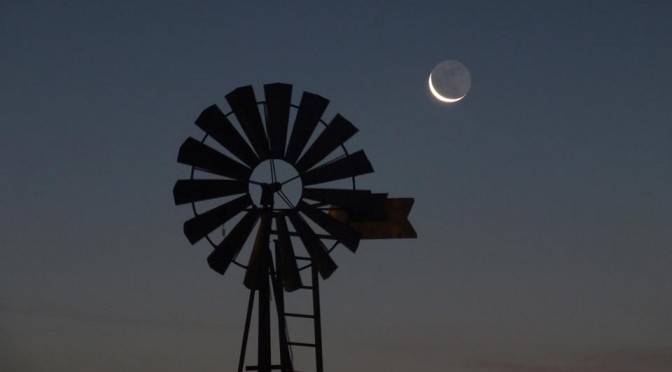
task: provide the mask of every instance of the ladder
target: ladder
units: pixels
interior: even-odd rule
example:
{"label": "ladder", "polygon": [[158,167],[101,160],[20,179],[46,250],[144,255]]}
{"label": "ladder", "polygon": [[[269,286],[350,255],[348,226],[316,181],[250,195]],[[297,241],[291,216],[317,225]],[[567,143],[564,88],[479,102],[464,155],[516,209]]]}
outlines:
{"label": "ladder", "polygon": [[[285,311],[284,291],[280,277],[273,267],[271,260],[267,260],[270,274],[270,285],[261,285],[258,291],[259,299],[259,333],[258,337],[259,345],[259,353],[257,364],[245,366],[245,355],[256,291],[250,290],[247,313],[239,363],[238,372],[249,371],[269,372],[274,369],[283,372],[308,372],[306,371],[296,371],[293,366],[293,357],[292,348],[297,347],[313,349],[315,357],[315,372],[323,372],[323,361],[318,272],[315,265],[310,265],[310,283],[302,286],[292,293],[296,295],[300,291],[311,291],[312,307],[312,313],[289,312]],[[312,322],[314,337],[312,342],[299,342],[290,340],[288,331],[287,318],[303,319]],[[272,291],[275,300],[279,341],[280,364],[272,364],[270,358],[270,291]],[[309,262],[311,259],[307,257],[296,257],[297,260]],[[265,283],[269,283],[267,278]]]}

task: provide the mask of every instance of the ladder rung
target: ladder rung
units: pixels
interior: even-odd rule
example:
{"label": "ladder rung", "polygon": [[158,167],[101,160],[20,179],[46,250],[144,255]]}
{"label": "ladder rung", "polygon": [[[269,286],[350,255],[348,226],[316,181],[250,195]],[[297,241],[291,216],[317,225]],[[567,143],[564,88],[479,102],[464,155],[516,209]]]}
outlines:
{"label": "ladder rung", "polygon": [[283,314],[286,316],[294,317],[309,318],[315,318],[315,316],[310,314],[306,314],[292,313],[287,312]]}
{"label": "ladder rung", "polygon": [[[245,369],[248,371],[255,371],[259,370],[259,367],[257,366],[247,366]],[[271,369],[276,370],[278,370],[282,368],[282,366],[280,365],[271,365]]]}
{"label": "ladder rung", "polygon": [[306,257],[296,256],[295,259],[297,260],[306,261],[310,261],[311,259],[310,257]]}
{"label": "ladder rung", "polygon": [[307,343],[297,342],[288,342],[289,345],[297,346],[312,347],[316,347],[316,344]]}

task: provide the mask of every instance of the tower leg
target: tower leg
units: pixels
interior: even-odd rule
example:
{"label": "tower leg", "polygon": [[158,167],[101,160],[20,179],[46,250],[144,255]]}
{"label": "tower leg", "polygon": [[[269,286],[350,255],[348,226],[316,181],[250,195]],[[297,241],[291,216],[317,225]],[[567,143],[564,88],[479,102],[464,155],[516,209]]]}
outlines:
{"label": "tower leg", "polygon": [[271,345],[270,292],[269,283],[270,253],[269,249],[265,249],[262,255],[259,267],[264,269],[258,270],[259,295],[258,316],[258,371],[263,372],[271,372]]}
{"label": "tower leg", "polygon": [[[274,272],[271,267],[271,281],[275,298],[278,326],[279,346],[279,350],[281,362],[281,372],[292,372],[293,370],[292,359],[289,347],[289,341],[287,331],[287,326],[285,314],[284,297],[284,292],[281,274],[279,270]],[[280,267],[279,263],[276,267]],[[277,241],[276,243],[276,249],[277,247]]]}
{"label": "tower leg", "polygon": [[248,338],[253,308],[254,305],[255,291],[254,289],[250,290],[250,294],[248,302],[247,314],[245,324],[240,356],[239,359],[238,372],[243,372],[245,357]]}
{"label": "tower leg", "polygon": [[314,328],[315,332],[315,341],[316,367],[316,372],[323,372],[323,365],[322,342],[320,310],[319,289],[319,284],[318,271],[314,263],[311,267],[311,271],[313,291]]}

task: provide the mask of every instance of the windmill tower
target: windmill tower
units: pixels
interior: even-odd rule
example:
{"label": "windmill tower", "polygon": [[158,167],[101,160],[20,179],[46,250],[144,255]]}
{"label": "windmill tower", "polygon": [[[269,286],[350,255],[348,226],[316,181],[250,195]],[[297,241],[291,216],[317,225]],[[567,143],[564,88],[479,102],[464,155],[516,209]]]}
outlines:
{"label": "windmill tower", "polygon": [[[178,162],[191,166],[190,178],[178,180],[173,189],[175,204],[191,204],[195,216],[184,222],[184,233],[192,244],[205,239],[215,248],[207,259],[209,267],[223,275],[232,263],[245,269],[244,284],[250,291],[238,370],[294,372],[292,348],[300,347],[313,349],[316,371],[323,372],[322,345],[318,276],[325,280],[338,268],[329,253],[340,244],[355,253],[361,239],[415,238],[416,234],[407,219],[414,199],[389,199],[387,195],[357,188],[356,178],[374,171],[364,151],[348,152],[344,143],[358,131],[355,126],[338,113],[328,124],[322,118],[329,100],[315,94],[304,91],[298,105],[292,104],[292,85],[276,83],[264,86],[265,100],[257,101],[252,86],[239,87],[225,96],[231,110],[225,114],[215,105],[206,108],[196,120],[196,125],[206,133],[202,140],[189,138],[179,147]],[[314,339],[310,342],[291,341],[287,321],[291,317],[312,320]],[[284,294],[302,291],[311,293],[312,313],[286,312]],[[244,365],[255,299],[257,303],[257,365]],[[272,320],[271,297],[274,298],[278,356],[274,362],[272,354]],[[310,270],[308,284],[302,278],[302,270]]]}

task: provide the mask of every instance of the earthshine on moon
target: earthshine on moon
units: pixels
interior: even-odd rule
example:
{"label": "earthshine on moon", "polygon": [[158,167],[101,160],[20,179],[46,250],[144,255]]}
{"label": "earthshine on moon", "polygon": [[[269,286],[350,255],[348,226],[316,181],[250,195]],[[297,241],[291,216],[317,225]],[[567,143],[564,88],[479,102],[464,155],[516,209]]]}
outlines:
{"label": "earthshine on moon", "polygon": [[460,62],[452,60],[447,60],[436,65],[430,74],[428,82],[430,90],[434,97],[443,102],[450,103],[458,102],[466,96],[471,86],[471,78],[468,69]]}

